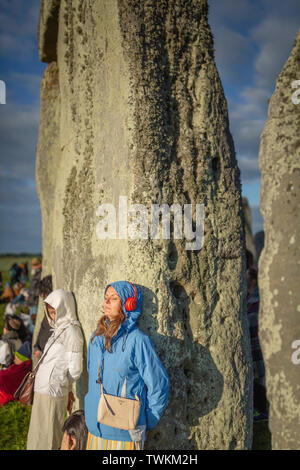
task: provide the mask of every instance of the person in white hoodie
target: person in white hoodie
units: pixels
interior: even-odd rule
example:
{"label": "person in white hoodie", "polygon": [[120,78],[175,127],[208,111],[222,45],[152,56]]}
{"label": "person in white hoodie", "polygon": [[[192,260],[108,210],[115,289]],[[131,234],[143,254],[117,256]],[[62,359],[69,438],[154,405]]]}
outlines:
{"label": "person in white hoodie", "polygon": [[42,358],[36,374],[34,388],[34,395],[29,430],[27,438],[27,450],[57,450],[60,446],[62,438],[62,429],[67,408],[70,414],[74,397],[72,391],[72,384],[80,377],[82,370],[83,344],[83,337],[80,323],[76,319],[75,300],[72,293],[59,288],[50,293],[44,300],[45,313],[53,332],[45,346]]}

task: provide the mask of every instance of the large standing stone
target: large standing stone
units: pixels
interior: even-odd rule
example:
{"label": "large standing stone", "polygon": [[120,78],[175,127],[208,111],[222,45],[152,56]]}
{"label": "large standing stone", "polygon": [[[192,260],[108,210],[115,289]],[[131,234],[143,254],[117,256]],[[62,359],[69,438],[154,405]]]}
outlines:
{"label": "large standing stone", "polygon": [[[299,98],[300,78],[300,31],[299,29],[291,54],[277,80],[276,87],[269,104],[268,117],[261,139],[259,158],[259,165],[262,175],[261,198],[261,210],[264,222],[265,242],[259,261],[260,310],[259,315],[259,335],[265,361],[267,393],[270,406],[270,417],[269,424],[272,435],[272,449],[299,449],[300,437],[300,313],[300,238],[299,204],[300,196],[300,102]],[[296,89],[291,86],[298,79],[298,85]]]}
{"label": "large standing stone", "polygon": [[[39,163],[37,174],[43,222],[43,256],[52,271],[55,288],[62,287],[73,291],[76,297],[79,315],[87,344],[100,316],[105,284],[124,279],[138,283],[143,288],[144,300],[140,328],[150,336],[169,374],[171,385],[168,407],[158,427],[150,433],[146,446],[155,449],[239,449],[252,447],[252,370],[248,329],[245,311],[245,239],[239,171],[228,123],[227,105],[214,60],[213,40],[207,21],[207,1],[101,0],[61,0],[58,17],[57,62],[48,66],[43,81],[58,67],[59,91],[53,85],[53,95],[41,95],[41,126],[37,156]],[[118,219],[120,196],[126,196],[128,204],[143,204],[150,214],[151,204],[179,204],[182,214],[184,204],[193,204],[193,228],[200,226],[195,214],[196,203],[205,205],[204,244],[196,250],[186,250],[187,239],[174,239],[175,221],[171,217],[171,236],[167,239],[157,238],[131,239],[125,231],[114,239],[99,239],[96,232],[100,219],[96,212],[99,204],[108,203],[114,205]],[[56,11],[43,1],[40,9],[44,16],[39,29],[40,59],[53,61],[53,46],[41,38],[51,37],[46,13]],[[87,385],[86,374],[76,386],[81,407]],[[47,134],[47,104],[56,116]],[[47,185],[43,164],[47,166],[55,185]]]}

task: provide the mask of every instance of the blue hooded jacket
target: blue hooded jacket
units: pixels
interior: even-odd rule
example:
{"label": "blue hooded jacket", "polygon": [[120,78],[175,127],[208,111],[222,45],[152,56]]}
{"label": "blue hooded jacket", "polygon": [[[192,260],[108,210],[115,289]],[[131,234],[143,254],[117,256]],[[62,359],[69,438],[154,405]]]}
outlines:
{"label": "blue hooded jacket", "polygon": [[155,351],[151,339],[135,326],[137,319],[141,313],[142,297],[142,290],[137,285],[137,306],[135,310],[128,312],[125,308],[125,303],[128,297],[134,297],[134,288],[128,281],[117,281],[106,286],[105,293],[110,285],[116,290],[121,300],[126,319],[120,326],[116,334],[111,340],[111,353],[104,349],[104,340],[102,336],[96,336],[89,344],[88,349],[87,368],[89,376],[89,388],[85,398],[85,418],[88,430],[93,435],[107,439],[122,441],[133,441],[130,431],[120,429],[97,422],[97,411],[101,392],[99,383],[96,383],[98,376],[98,368],[100,367],[104,393],[121,396],[122,387],[126,377],[126,398],[134,399],[136,394],[141,401],[141,409],[137,426],[145,425],[147,431],[155,427],[159,421],[167,405],[169,388],[169,380],[165,369]]}

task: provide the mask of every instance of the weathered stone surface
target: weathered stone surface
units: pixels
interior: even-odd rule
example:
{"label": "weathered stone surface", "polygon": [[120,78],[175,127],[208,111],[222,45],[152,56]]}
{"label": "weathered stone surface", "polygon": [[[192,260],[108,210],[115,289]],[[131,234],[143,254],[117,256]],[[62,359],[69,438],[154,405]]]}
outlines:
{"label": "weathered stone surface", "polygon": [[[47,268],[51,266],[55,289],[61,287],[74,291],[78,306],[78,312],[87,344],[100,316],[105,284],[126,278],[141,285],[144,294],[143,313],[139,326],[152,340],[168,372],[171,383],[168,407],[158,427],[150,433],[146,446],[150,449],[250,449],[252,440],[252,365],[247,321],[245,311],[245,239],[240,177],[228,123],[227,105],[214,60],[213,41],[207,21],[207,1],[154,1],[122,0],[74,1],[62,0],[60,4],[57,49],[60,97],[53,98],[55,122],[46,124],[48,96],[42,95],[41,127],[46,132],[40,132],[37,159],[41,161],[51,156],[54,186],[46,183],[41,162],[37,171],[43,223],[43,254]],[[174,239],[172,230],[170,239],[99,239],[95,233],[99,219],[95,212],[101,203],[113,203],[119,217],[119,196],[127,196],[129,204],[144,204],[150,213],[151,204],[178,203],[183,211],[184,204],[205,204],[204,246],[196,251],[186,250],[186,239]],[[80,407],[88,383],[84,374],[76,389]],[[57,150],[51,138],[57,129]],[[45,81],[50,72],[51,63],[45,73]],[[52,220],[46,215],[51,206]]]}
{"label": "weathered stone surface", "polygon": [[[42,212],[42,242],[43,264],[42,276],[45,276],[52,273],[53,263],[52,254],[53,230],[55,230],[55,215],[53,210],[55,201],[55,197],[57,173],[60,163],[61,156],[59,139],[60,107],[59,74],[56,62],[51,62],[47,67],[43,76],[40,89],[40,119],[38,143],[36,150],[36,186]],[[36,324],[35,333],[38,331],[42,318],[43,313],[41,308],[41,315],[38,315]]]}
{"label": "weathered stone surface", "polygon": [[300,231],[299,210],[300,188],[300,104],[293,104],[292,95],[295,91],[292,87],[292,83],[300,78],[300,29],[297,34],[292,52],[277,80],[276,87],[269,104],[268,118],[260,140],[259,165],[262,174],[261,199],[261,210],[264,222],[265,242],[259,261],[259,285],[261,298],[259,317],[259,334],[265,362],[267,393],[270,404],[270,419],[269,424],[272,435],[272,449],[299,449],[300,435],[300,367],[299,363],[300,345],[300,324],[299,320],[300,304],[300,259],[299,255],[300,245],[299,235]]}

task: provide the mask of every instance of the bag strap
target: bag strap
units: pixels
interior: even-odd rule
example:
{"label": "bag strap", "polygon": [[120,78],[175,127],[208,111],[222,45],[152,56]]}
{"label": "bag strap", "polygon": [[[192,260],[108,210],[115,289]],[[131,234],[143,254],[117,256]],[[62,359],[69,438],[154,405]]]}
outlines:
{"label": "bag strap", "polygon": [[40,364],[47,354],[48,352],[51,347],[62,334],[68,327],[69,325],[63,329],[58,336],[54,339],[46,351],[47,352],[44,352],[42,356],[39,360],[32,372],[33,373],[35,374],[36,373],[38,368]]}
{"label": "bag strap", "polygon": [[101,394],[103,394],[103,385],[101,381],[100,366],[100,360],[98,363],[98,377],[96,381],[96,383],[99,383],[100,384]]}

